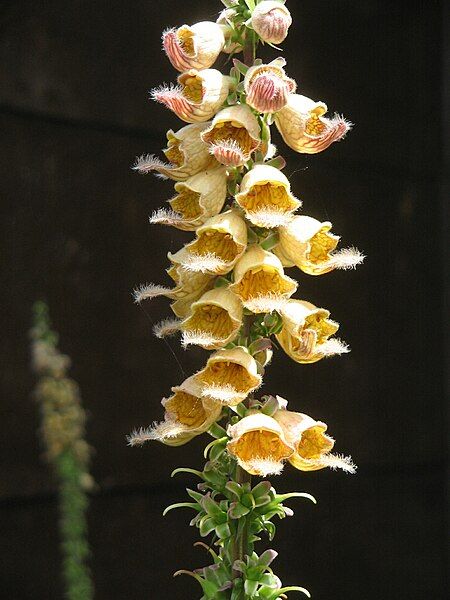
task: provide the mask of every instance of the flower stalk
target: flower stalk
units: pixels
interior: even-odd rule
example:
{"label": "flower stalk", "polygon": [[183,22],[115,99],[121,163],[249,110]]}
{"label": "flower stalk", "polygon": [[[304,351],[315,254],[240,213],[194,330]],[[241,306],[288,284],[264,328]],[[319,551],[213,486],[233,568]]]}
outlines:
{"label": "flower stalk", "polygon": [[[285,73],[286,60],[279,57],[267,64],[256,58],[258,43],[279,44],[286,38],[292,19],[284,0],[221,0],[225,7],[215,24],[207,22],[167,30],[162,39],[170,62],[180,71],[177,87],[155,89],[153,97],[190,125],[175,133],[168,131],[167,164],[152,155],[139,158],[134,167],[141,173],[155,172],[175,181],[176,196],[169,201],[171,208],[154,212],[151,223],[169,225],[194,233],[194,239],[177,252],[167,254],[172,265],[166,270],[176,287],[151,284],[139,287],[134,294],[137,303],[160,295],[170,298],[177,319],[167,319],[154,329],[158,337],[180,333],[183,346],[198,345],[212,353],[203,368],[173,389],[170,396],[161,400],[165,410],[164,421],[133,432],[128,439],[133,447],[154,439],[169,446],[178,446],[207,431],[213,439],[206,447],[204,469],[178,468],[172,474],[185,473],[197,478],[197,488],[187,490],[189,500],[169,506],[165,514],[178,507],[194,512],[190,525],[198,528],[200,536],[212,540],[206,546],[213,563],[196,571],[177,570],[194,578],[202,586],[202,600],[275,600],[295,591],[310,596],[303,587],[283,585],[270,566],[276,556],[275,550],[254,551],[265,535],[272,542],[276,532],[276,520],[294,515],[286,503],[298,498],[316,501],[306,492],[277,493],[267,476],[280,474],[287,463],[302,473],[329,467],[351,473],[356,469],[350,458],[332,453],[335,442],[326,432],[328,425],[300,412],[288,410],[288,401],[274,394],[258,395],[275,348],[281,349],[294,361],[307,366],[330,356],[348,352],[348,346],[334,335],[340,326],[329,318],[331,312],[295,295],[300,288],[288,269],[296,269],[304,276],[321,276],[335,269],[353,268],[363,260],[363,255],[354,249],[336,250],[340,238],[330,232],[332,224],[298,213],[303,203],[293,195],[289,178],[282,172],[287,163],[271,142],[271,125],[275,124],[287,145],[302,154],[318,154],[343,137],[351,125],[342,116],[326,117],[327,106],[299,94],[296,82]],[[233,65],[228,75],[213,68],[219,51],[231,55]]]}

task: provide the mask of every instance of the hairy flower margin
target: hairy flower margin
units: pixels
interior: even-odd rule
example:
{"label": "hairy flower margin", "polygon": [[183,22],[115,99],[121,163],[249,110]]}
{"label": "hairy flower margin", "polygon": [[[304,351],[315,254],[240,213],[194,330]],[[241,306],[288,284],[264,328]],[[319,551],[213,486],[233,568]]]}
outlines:
{"label": "hairy flower margin", "polygon": [[[156,337],[179,335],[184,349],[194,344],[212,353],[199,370],[171,390],[170,395],[162,400],[164,419],[146,428],[137,429],[127,438],[133,447],[155,440],[169,446],[180,446],[207,432],[214,440],[205,448],[205,470],[176,469],[199,477],[198,491],[187,489],[190,501],[172,505],[164,512],[183,506],[197,512],[190,524],[197,526],[202,537],[213,535],[217,552],[207,545],[214,564],[195,571],[179,571],[195,578],[203,588],[202,600],[277,599],[294,590],[310,595],[304,588],[284,587],[268,566],[277,554],[271,549],[258,556],[253,549],[262,532],[272,539],[276,531],[272,520],[294,514],[283,502],[294,497],[314,498],[304,493],[278,494],[267,480],[251,486],[251,476],[279,475],[287,464],[303,473],[328,468],[354,473],[356,468],[350,457],[332,453],[335,444],[324,423],[301,412],[288,410],[288,400],[267,394],[258,399],[255,394],[265,383],[265,375],[275,348],[281,348],[292,361],[304,365],[349,352],[348,345],[335,336],[339,327],[328,310],[293,296],[303,289],[287,270],[296,268],[304,275],[320,276],[337,269],[354,269],[365,256],[353,247],[338,249],[340,238],[332,232],[332,224],[298,212],[302,206],[283,170],[286,163],[271,140],[271,124],[275,125],[287,146],[301,154],[318,154],[343,138],[353,125],[341,115],[327,116],[327,105],[300,94],[296,81],[285,74],[286,61],[279,57],[265,64],[255,56],[258,43],[280,44],[286,37],[293,20],[284,0],[221,0],[225,7],[216,22],[205,21],[168,29],[163,34],[163,50],[178,73],[177,83],[152,90],[152,98],[174,112],[187,126],[167,132],[166,162],[149,153],[138,158],[133,168],[141,174],[151,173],[174,182],[174,193],[166,208],[155,209],[149,221],[193,233],[193,237],[180,250],[168,253],[170,285],[145,284],[133,291],[137,304],[160,296],[168,298],[175,317],[165,319],[153,327]],[[221,52],[232,56],[231,72],[223,74],[214,65]],[[233,57],[243,51],[243,61]]]}

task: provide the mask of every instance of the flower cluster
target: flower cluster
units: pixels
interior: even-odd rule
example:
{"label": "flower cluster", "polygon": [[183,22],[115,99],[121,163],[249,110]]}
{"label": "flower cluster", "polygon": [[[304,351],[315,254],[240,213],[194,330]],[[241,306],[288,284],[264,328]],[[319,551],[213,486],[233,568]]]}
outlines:
{"label": "flower cluster", "polygon": [[[294,295],[298,292],[295,268],[308,275],[321,275],[336,269],[352,269],[365,258],[354,248],[337,249],[340,238],[331,231],[333,225],[299,212],[303,203],[294,195],[289,179],[283,172],[285,162],[271,141],[271,124],[275,125],[287,145],[297,153],[319,154],[344,137],[352,125],[340,115],[327,117],[327,105],[299,94],[297,83],[285,72],[286,62],[282,57],[265,64],[254,55],[258,43],[281,44],[293,20],[283,0],[222,0],[226,7],[215,22],[201,22],[164,31],[162,45],[172,65],[180,72],[176,84],[154,89],[151,96],[188,124],[179,130],[167,132],[166,162],[151,154],[138,158],[133,169],[174,181],[174,194],[167,206],[153,212],[150,223],[167,225],[193,233],[193,239],[177,252],[169,253],[167,273],[173,282],[173,286],[143,285],[134,291],[137,303],[162,295],[170,299],[175,318],[166,319],[154,328],[158,337],[180,333],[183,347],[194,344],[212,352],[202,369],[172,389],[171,395],[162,401],[165,410],[164,421],[133,433],[129,439],[133,446],[153,439],[176,447],[208,431],[217,441],[221,450],[215,460],[226,455],[227,482],[232,484],[240,472],[263,477],[281,472],[286,461],[303,472],[330,467],[355,472],[351,458],[332,454],[334,440],[326,434],[327,425],[304,414],[287,410],[287,401],[275,395],[255,399],[276,344],[296,363],[307,364],[348,351],[348,346],[335,336],[339,326],[330,317],[330,312]],[[246,553],[235,566],[228,556],[230,572],[212,598],[219,598],[230,587],[237,591],[252,555]],[[233,55],[244,52],[243,61],[234,58],[230,72],[225,74],[213,67],[221,53]],[[259,583],[251,594],[245,591],[231,598],[277,598],[281,595],[258,595]],[[225,562],[230,529],[220,529]],[[220,525],[226,525],[230,507],[220,509]],[[201,513],[210,502],[202,498],[195,499]],[[211,487],[212,502],[221,490]],[[274,584],[274,593],[282,587]]]}

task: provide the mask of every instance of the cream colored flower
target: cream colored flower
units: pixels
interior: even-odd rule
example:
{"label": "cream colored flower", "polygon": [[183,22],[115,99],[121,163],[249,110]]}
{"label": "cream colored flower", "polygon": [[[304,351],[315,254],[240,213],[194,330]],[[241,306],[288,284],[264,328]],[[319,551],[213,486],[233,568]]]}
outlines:
{"label": "cream colored flower", "polygon": [[323,151],[333,143],[342,139],[351,127],[351,123],[347,121],[341,116],[336,114],[331,119],[323,116],[327,111],[327,106],[322,102],[316,102],[304,96],[296,94],[291,94],[285,107],[275,115],[275,123],[286,144],[299,153],[313,154]]}
{"label": "cream colored flower", "polygon": [[285,434],[286,441],[295,447],[295,453],[288,458],[289,462],[296,468],[302,471],[313,471],[328,467],[335,469],[339,468],[350,473],[354,473],[356,468],[350,457],[346,457],[330,454],[335,442],[330,436],[326,435],[327,425],[320,421],[316,421],[305,414],[284,410],[280,410],[275,413],[274,418],[281,426]]}
{"label": "cream colored flower", "polygon": [[214,69],[207,69],[200,71],[191,69],[178,77],[179,86],[163,86],[152,91],[152,98],[163,104],[171,110],[182,120],[188,123],[205,122],[212,118],[226,100],[229,92],[230,78]]}
{"label": "cream colored flower", "polygon": [[161,209],[155,212],[150,219],[150,223],[156,223],[170,225],[185,231],[193,231],[204,223],[211,217],[218,214],[222,210],[227,194],[227,175],[225,167],[218,167],[196,174],[185,181],[176,183],[175,188],[177,195],[168,202],[173,210]]}
{"label": "cream colored flower", "polygon": [[334,253],[340,238],[330,232],[332,226],[330,222],[321,222],[311,217],[303,215],[294,216],[288,224],[279,228],[279,244],[274,251],[285,266],[296,266],[304,272],[311,275],[320,275],[336,269],[347,269],[355,267],[363,261],[364,257],[360,252],[353,248],[344,249]]}
{"label": "cream colored flower", "polygon": [[164,296],[173,300],[171,307],[176,316],[183,319],[189,315],[192,303],[199,299],[203,294],[214,286],[215,276],[203,273],[194,273],[186,271],[181,265],[187,252],[184,248],[172,256],[173,265],[167,271],[168,275],[173,279],[176,285],[172,288],[152,284],[142,285],[134,291],[134,298],[137,303],[160,296]]}
{"label": "cream colored flower", "polygon": [[294,361],[305,364],[316,362],[324,357],[349,352],[348,346],[336,338],[330,338],[339,328],[338,324],[329,319],[330,314],[327,310],[318,308],[309,302],[298,300],[289,300],[279,311],[282,317],[283,325],[282,331],[275,336],[283,349]]}
{"label": "cream colored flower", "polygon": [[261,143],[260,136],[260,128],[257,119],[248,106],[242,105],[235,105],[223,109],[215,116],[211,124],[201,135],[203,141],[209,145],[211,154],[221,163],[227,166],[235,167],[244,165],[250,158],[252,153],[259,148]]}
{"label": "cream colored flower", "polygon": [[207,292],[197,301],[192,304],[190,314],[180,325],[183,335],[183,342],[185,346],[195,344],[209,350],[222,348],[233,341],[242,325],[243,309],[240,299],[228,289],[223,287],[213,289]]}
{"label": "cream colored flower", "polygon": [[162,403],[165,409],[165,417],[163,421],[149,428],[134,432],[129,438],[130,445],[140,445],[147,441],[156,440],[170,446],[179,446],[185,444],[195,437],[207,431],[221,416],[222,406],[219,402],[201,396],[201,388],[192,376],[179,385],[172,388],[173,393],[168,399],[163,399]]}
{"label": "cream colored flower", "polygon": [[166,30],[163,34],[163,47],[170,61],[174,68],[181,72],[191,69],[206,69],[213,65],[225,45],[225,39],[222,28],[214,22],[205,21],[197,23],[192,26],[184,25],[176,29],[175,28]]}
{"label": "cream colored flower", "polygon": [[208,147],[201,139],[200,134],[211,123],[195,123],[187,125],[175,133],[171,130],[167,132],[168,147],[163,151],[169,163],[165,163],[153,155],[144,155],[137,159],[133,168],[143,175],[150,172],[155,172],[163,178],[168,178],[178,181],[184,181],[203,170],[210,168],[218,164],[211,155]]}
{"label": "cream colored flower", "polygon": [[244,85],[247,96],[246,98],[247,104],[256,110],[261,113],[274,113],[282,109],[288,102],[289,95],[295,92],[296,84],[294,80],[286,76],[284,69],[286,62],[284,58],[278,58],[268,64],[255,65],[249,68],[244,80]]}
{"label": "cream colored flower", "polygon": [[236,424],[229,427],[227,433],[231,439],[227,445],[228,452],[235,457],[242,468],[253,475],[266,476],[272,474],[280,474],[284,465],[284,461],[294,453],[295,448],[286,438],[283,429],[276,420],[260,412],[256,411],[242,419]]}
{"label": "cream colored flower", "polygon": [[245,307],[255,313],[263,313],[278,310],[286,303],[288,298],[297,290],[297,283],[285,275],[280,260],[273,254],[264,250],[258,245],[252,245],[237,263],[234,270],[234,284],[229,287],[236,295],[240,297]]}
{"label": "cream colored flower", "polygon": [[263,378],[259,375],[256,361],[244,347],[236,347],[231,349],[222,349],[210,356],[204,369],[195,375],[196,380],[203,386],[203,396],[212,398],[221,401],[224,405],[235,406],[244,400],[247,396],[261,385]]}
{"label": "cream colored flower", "polygon": [[185,269],[195,272],[203,272],[215,274],[225,274],[231,271],[239,258],[243,255],[247,245],[247,228],[243,219],[232,209],[207,220],[204,224],[196,230],[197,238],[186,246],[187,253],[183,265]]}
{"label": "cream colored flower", "polygon": [[292,214],[301,204],[292,194],[289,180],[281,171],[269,165],[261,164],[255,166],[243,177],[240,187],[240,191],[236,196],[237,203],[241,206],[250,222],[258,227],[276,227],[288,223],[292,218]]}
{"label": "cream colored flower", "polygon": [[283,42],[287,36],[289,27],[292,23],[292,18],[288,9],[284,4],[284,0],[280,1],[262,0],[253,11],[251,19],[251,25],[256,32],[263,41],[273,44],[279,44]]}

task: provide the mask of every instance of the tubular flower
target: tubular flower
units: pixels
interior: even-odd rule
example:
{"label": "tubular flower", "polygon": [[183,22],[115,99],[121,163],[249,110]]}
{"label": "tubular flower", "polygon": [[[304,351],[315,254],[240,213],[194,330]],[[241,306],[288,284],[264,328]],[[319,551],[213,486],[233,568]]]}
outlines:
{"label": "tubular flower", "polygon": [[296,362],[306,364],[316,362],[324,357],[349,352],[348,347],[342,342],[336,338],[329,339],[339,328],[338,324],[329,319],[330,314],[327,310],[319,308],[308,302],[299,300],[290,300],[280,309],[283,325],[282,331],[275,336],[285,352]]}
{"label": "tubular flower", "polygon": [[235,105],[223,109],[215,116],[210,126],[201,135],[203,141],[209,145],[210,153],[221,163],[230,167],[236,167],[244,165],[250,158],[252,153],[259,148],[261,143],[260,136],[260,128],[257,119],[248,106],[242,105]]}
{"label": "tubular flower", "polygon": [[197,23],[192,26],[184,25],[176,29],[169,29],[164,32],[162,37],[163,41],[163,47],[170,61],[174,68],[181,72],[191,69],[205,69],[210,67],[216,60],[225,45],[225,38],[221,27],[213,22],[206,21]]}
{"label": "tubular flower", "polygon": [[176,316],[180,318],[186,318],[189,314],[192,303],[199,299],[204,293],[214,286],[215,277],[211,275],[203,273],[195,273],[189,272],[182,268],[180,263],[175,262],[178,260],[183,260],[182,257],[187,251],[183,249],[171,257],[174,263],[167,271],[168,275],[173,279],[176,284],[174,288],[169,288],[153,284],[143,285],[134,291],[134,298],[137,303],[160,296],[164,296],[174,300],[171,307]]}
{"label": "tubular flower", "polygon": [[227,193],[227,173],[223,167],[202,171],[185,181],[175,183],[176,196],[168,202],[173,210],[161,209],[155,212],[149,222],[170,225],[185,231],[192,231],[203,224],[210,217],[218,214],[223,207]]}
{"label": "tubular flower", "polygon": [[289,27],[292,23],[292,18],[289,11],[284,4],[284,0],[281,2],[276,0],[272,1],[264,0],[257,5],[252,14],[251,23],[252,27],[263,41],[273,44],[279,44],[283,42],[287,36]]}
{"label": "tubular flower", "polygon": [[195,375],[195,379],[203,386],[203,396],[212,398],[220,401],[227,406],[235,406],[244,400],[247,396],[261,385],[263,378],[259,375],[256,361],[244,347],[237,347],[230,349],[220,350],[212,355],[208,360],[205,368]]}
{"label": "tubular flower", "polygon": [[208,148],[200,138],[200,134],[210,123],[195,123],[187,125],[175,133],[171,130],[167,132],[168,147],[163,151],[169,163],[165,163],[153,155],[145,155],[137,159],[133,168],[143,175],[150,172],[155,172],[163,178],[168,178],[178,181],[183,181],[217,163],[210,154]]}
{"label": "tubular flower", "polygon": [[227,445],[227,449],[237,460],[241,467],[251,474],[265,477],[270,474],[280,474],[283,468],[284,463],[295,451],[294,445],[287,440],[283,429],[275,419],[260,412],[255,411],[234,425],[228,427],[227,433],[231,439]]}
{"label": "tubular flower", "polygon": [[206,223],[197,229],[197,239],[186,246],[187,254],[185,258],[184,267],[189,270],[196,272],[206,272],[223,275],[231,271],[238,260],[243,254],[247,245],[247,228],[244,220],[232,209],[209,219]]}
{"label": "tubular flower", "polygon": [[226,288],[216,288],[207,292],[197,301],[192,304],[190,314],[180,325],[183,335],[183,345],[197,344],[208,350],[219,349],[225,346],[235,338],[242,324],[243,308],[239,298]]}
{"label": "tubular flower", "polygon": [[252,245],[244,255],[237,263],[234,270],[234,284],[229,287],[236,295],[240,297],[245,307],[255,313],[265,313],[280,309],[297,289],[297,283],[292,279],[284,275],[283,267],[279,259],[273,254],[264,250],[258,245]]}
{"label": "tubular flower", "polygon": [[227,98],[231,79],[214,69],[207,69],[200,71],[192,69],[178,76],[178,86],[164,87],[158,88],[152,91],[152,98],[161,103],[171,110],[182,120],[188,123],[203,122],[210,120]]}
{"label": "tubular flower", "polygon": [[220,417],[222,410],[221,404],[210,399],[202,397],[201,388],[192,376],[179,385],[172,388],[173,393],[169,398],[161,400],[165,410],[165,420],[147,429],[143,429],[132,434],[129,439],[131,445],[139,445],[147,441],[156,440],[170,446],[179,446],[185,444],[195,437],[207,431]]}
{"label": "tubular flower", "polygon": [[247,217],[252,224],[261,227],[275,227],[288,223],[292,218],[292,213],[302,204],[292,195],[289,179],[279,170],[269,165],[261,164],[256,166],[244,176],[240,187],[240,191],[236,196],[236,201],[245,212]]}
{"label": "tubular flower", "polygon": [[315,154],[328,148],[333,142],[340,141],[351,128],[351,123],[336,113],[331,119],[322,116],[327,112],[327,106],[322,102],[316,102],[302,95],[293,94],[288,97],[287,105],[275,115],[275,123],[286,144],[299,153]]}
{"label": "tubular flower", "polygon": [[300,215],[294,217],[288,224],[279,228],[279,244],[274,251],[278,255],[284,266],[296,266],[304,272],[311,275],[320,275],[331,271],[336,268],[345,269],[352,268],[363,261],[364,257],[360,252],[353,248],[344,249],[334,253],[340,238],[330,232],[332,226],[330,222],[321,222],[309,216]]}
{"label": "tubular flower", "polygon": [[296,452],[287,459],[294,467],[302,471],[313,471],[328,467],[335,469],[339,468],[350,473],[354,473],[356,468],[350,457],[346,457],[330,454],[335,442],[330,436],[326,435],[327,425],[320,421],[316,421],[305,414],[284,410],[280,410],[275,413],[274,418],[281,426],[284,431],[286,439],[294,446]]}
{"label": "tubular flower", "polygon": [[292,79],[287,77],[283,68],[287,62],[282,58],[278,58],[268,64],[256,65],[249,68],[244,80],[244,85],[247,96],[247,104],[261,113],[274,113],[280,110],[287,104],[289,97],[296,90],[296,82]]}

